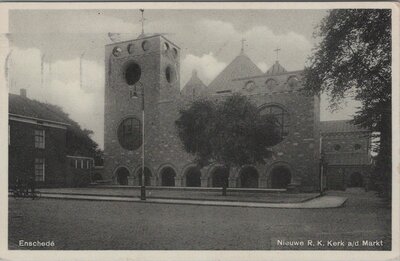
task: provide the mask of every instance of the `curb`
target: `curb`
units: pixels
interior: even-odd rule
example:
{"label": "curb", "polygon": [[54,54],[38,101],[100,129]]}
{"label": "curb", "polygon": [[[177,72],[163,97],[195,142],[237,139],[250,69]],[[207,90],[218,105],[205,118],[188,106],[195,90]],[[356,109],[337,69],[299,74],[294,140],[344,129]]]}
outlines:
{"label": "curb", "polygon": [[342,207],[347,200],[346,198],[338,205],[322,207],[317,207],[307,206],[302,203],[273,203],[251,202],[237,202],[227,201],[189,200],[181,199],[177,200],[163,199],[148,199],[144,201],[140,200],[140,198],[128,197],[112,197],[87,196],[83,197],[79,196],[77,197],[73,195],[49,194],[45,194],[45,197],[42,193],[42,198],[73,200],[101,201],[110,201],[143,203],[164,204],[187,205],[215,206],[234,207],[244,207],[267,208],[296,209],[314,209],[335,208]]}
{"label": "curb", "polygon": [[[178,197],[155,197],[146,195],[146,198],[149,199],[164,200],[162,199],[169,200],[182,200],[205,201],[228,202],[249,203],[253,203],[276,204],[293,204],[306,202],[312,200],[321,196],[322,195],[317,195],[301,200],[293,202],[281,202],[277,201],[273,202],[263,201],[244,201],[237,199],[214,199],[216,198],[205,199],[190,197],[184,197],[186,198]],[[139,199],[141,195],[133,196],[115,195],[93,194],[77,193],[55,192],[57,193],[51,192],[41,192],[42,196],[45,195],[53,194],[60,195],[83,196],[94,197],[105,197],[126,198]]]}

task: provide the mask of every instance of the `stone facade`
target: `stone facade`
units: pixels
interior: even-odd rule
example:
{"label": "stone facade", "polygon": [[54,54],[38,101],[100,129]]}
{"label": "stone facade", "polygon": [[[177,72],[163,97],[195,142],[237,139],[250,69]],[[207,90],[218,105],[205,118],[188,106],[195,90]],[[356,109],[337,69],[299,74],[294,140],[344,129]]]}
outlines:
{"label": "stone facade", "polygon": [[[301,89],[301,71],[291,72],[284,70],[270,71],[266,74],[235,78],[235,72],[242,71],[250,66],[249,73],[257,71],[248,57],[242,52],[215,81],[219,83],[219,88],[207,89],[207,96],[212,99],[221,99],[230,93],[239,92],[249,97],[261,110],[271,107],[284,111],[287,135],[283,141],[273,147],[274,155],[265,165],[255,166],[244,166],[227,173],[223,166],[216,163],[199,170],[193,162],[193,158],[184,151],[181,143],[176,134],[175,121],[178,117],[178,108],[183,102],[193,99],[193,88],[188,91],[184,88],[180,94],[179,77],[179,48],[163,36],[155,35],[148,37],[143,37],[130,41],[116,43],[106,46],[105,130],[105,162],[104,175],[105,179],[111,179],[117,184],[124,180],[123,184],[139,185],[141,181],[143,144],[134,150],[124,149],[120,141],[126,137],[131,138],[132,132],[119,132],[124,119],[133,118],[143,127],[141,95],[144,88],[144,105],[145,111],[144,137],[145,185],[205,186],[220,186],[224,182],[230,187],[249,187],[272,188],[285,187],[289,184],[297,184],[305,191],[317,190],[319,185],[320,132],[319,127],[319,97],[306,95]],[[140,73],[136,70],[133,83],[130,79],[128,67],[133,63],[140,67]],[[140,136],[142,131],[137,128],[134,135]],[[167,71],[167,67],[174,71],[172,76]],[[198,84],[202,89],[200,93],[204,93],[204,85]],[[192,97],[187,99],[185,93]]]}

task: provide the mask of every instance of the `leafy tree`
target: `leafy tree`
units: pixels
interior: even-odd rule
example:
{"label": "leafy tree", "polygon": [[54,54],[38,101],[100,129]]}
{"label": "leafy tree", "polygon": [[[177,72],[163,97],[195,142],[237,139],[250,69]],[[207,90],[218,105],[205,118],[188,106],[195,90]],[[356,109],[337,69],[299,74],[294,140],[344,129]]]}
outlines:
{"label": "leafy tree", "polygon": [[234,94],[219,102],[208,100],[196,100],[187,108],[180,110],[180,115],[176,123],[178,134],[186,151],[195,156],[195,159],[200,166],[205,166],[212,162],[217,162],[225,165],[228,169],[232,167],[238,167],[247,164],[265,163],[265,159],[271,156],[271,150],[268,148],[281,140],[278,129],[276,119],[272,116],[265,115],[261,116],[256,106],[250,102],[248,98],[239,94]]}
{"label": "leafy tree", "polygon": [[51,104],[47,103],[43,103],[44,106],[48,108],[48,110],[55,114],[63,120],[63,122],[70,124],[67,129],[67,134],[66,132],[67,140],[66,149],[68,155],[75,155],[93,157],[97,156],[101,154],[101,150],[98,148],[98,144],[92,140],[91,136],[94,132],[92,130],[82,129],[79,124],[71,119],[68,114],[63,111],[61,107]]}
{"label": "leafy tree", "polygon": [[377,150],[378,154],[375,171],[379,180],[386,184],[386,191],[390,193],[391,175],[391,76],[391,10],[385,9],[338,9],[329,11],[327,16],[323,19],[314,36],[321,41],[314,51],[305,70],[305,88],[314,93],[325,92],[329,94],[331,107],[336,108],[344,98],[351,96],[361,104],[354,118],[353,123],[369,129],[379,135]]}

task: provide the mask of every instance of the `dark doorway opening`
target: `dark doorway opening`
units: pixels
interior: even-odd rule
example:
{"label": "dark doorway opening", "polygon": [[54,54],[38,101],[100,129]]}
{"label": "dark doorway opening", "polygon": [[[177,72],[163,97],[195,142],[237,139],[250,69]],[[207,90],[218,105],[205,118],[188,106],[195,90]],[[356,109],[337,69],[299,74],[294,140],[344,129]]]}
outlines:
{"label": "dark doorway opening", "polygon": [[219,167],[221,168],[217,168],[212,175],[212,187],[222,187],[225,185],[227,188],[229,185],[228,179],[229,177],[229,172],[227,168],[225,168]]}
{"label": "dark doorway opening", "polygon": [[176,174],[174,170],[170,167],[167,167],[163,169],[161,173],[161,185],[164,186],[175,186],[175,178]]}
{"label": "dark doorway opening", "polygon": [[287,188],[288,184],[290,184],[291,180],[291,175],[290,171],[287,167],[281,166],[277,166],[279,167],[275,167],[271,172],[270,176],[270,180],[271,188],[281,189],[283,188]]}
{"label": "dark doorway opening", "polygon": [[[145,183],[144,185],[147,186],[151,186],[151,177],[152,175],[150,170],[146,167],[144,169]],[[137,171],[138,179],[138,185],[141,186],[143,185],[142,182],[142,168],[141,168]]]}
{"label": "dark doorway opening", "polygon": [[116,175],[118,184],[123,185],[128,185],[128,181],[129,171],[125,167],[121,167],[117,170]]}
{"label": "dark doorway opening", "polygon": [[362,187],[363,185],[363,179],[362,174],[358,172],[355,172],[351,174],[350,183],[350,187]]}
{"label": "dark doorway opening", "polygon": [[186,186],[189,187],[200,187],[201,185],[201,173],[199,169],[194,167],[189,169],[186,175]]}
{"label": "dark doorway opening", "polygon": [[258,188],[258,181],[259,177],[258,173],[256,169],[252,167],[247,167],[243,169],[240,174],[240,187],[245,188]]}

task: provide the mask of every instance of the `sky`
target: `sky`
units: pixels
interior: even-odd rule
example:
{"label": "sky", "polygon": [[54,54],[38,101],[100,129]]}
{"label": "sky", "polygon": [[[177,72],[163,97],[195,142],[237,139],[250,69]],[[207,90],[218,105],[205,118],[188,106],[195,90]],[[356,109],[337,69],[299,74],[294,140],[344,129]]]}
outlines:
{"label": "sky", "polygon": [[[83,127],[94,131],[93,139],[103,148],[104,105],[104,45],[111,43],[108,33],[112,33],[119,40],[135,39],[141,32],[140,11],[135,9],[125,10],[12,10],[9,15],[10,47],[11,51],[8,68],[9,92],[18,94],[21,88],[27,89],[28,97],[34,99],[58,105]],[[205,84],[210,83],[240,52],[242,39],[245,39],[244,46],[245,52],[262,71],[266,71],[276,60],[275,48],[280,48],[278,60],[289,71],[303,69],[308,57],[317,41],[313,36],[315,28],[326,14],[327,10],[145,10],[145,19],[144,28],[146,33],[160,33],[181,47],[181,88],[187,82],[193,69],[197,70],[199,76]],[[339,111],[331,112],[328,108],[327,96],[323,96],[321,103],[321,120],[349,119],[354,112],[356,104],[350,100]]]}

